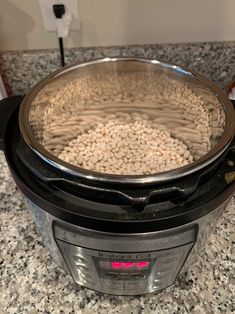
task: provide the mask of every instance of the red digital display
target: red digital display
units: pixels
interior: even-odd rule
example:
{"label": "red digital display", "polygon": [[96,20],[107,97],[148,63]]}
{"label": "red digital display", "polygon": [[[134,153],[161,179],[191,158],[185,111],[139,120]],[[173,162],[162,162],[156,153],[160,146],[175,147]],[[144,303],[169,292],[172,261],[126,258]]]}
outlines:
{"label": "red digital display", "polygon": [[148,261],[116,261],[112,261],[111,264],[112,269],[116,270],[125,269],[125,270],[132,269],[138,269],[136,270],[147,269],[149,266],[150,262]]}

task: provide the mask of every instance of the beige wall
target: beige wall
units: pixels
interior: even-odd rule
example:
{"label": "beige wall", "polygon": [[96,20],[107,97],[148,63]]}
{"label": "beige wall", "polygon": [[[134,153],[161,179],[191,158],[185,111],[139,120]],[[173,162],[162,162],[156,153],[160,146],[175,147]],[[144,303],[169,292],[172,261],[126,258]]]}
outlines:
{"label": "beige wall", "polygon": [[[65,47],[118,45],[152,43],[165,43],[203,41],[212,41],[235,40],[235,0],[78,0],[81,23],[81,31],[72,32],[65,42]],[[39,5],[37,0],[0,0],[0,50],[35,49],[53,48],[57,47],[57,42],[56,33],[46,33],[44,30]]]}

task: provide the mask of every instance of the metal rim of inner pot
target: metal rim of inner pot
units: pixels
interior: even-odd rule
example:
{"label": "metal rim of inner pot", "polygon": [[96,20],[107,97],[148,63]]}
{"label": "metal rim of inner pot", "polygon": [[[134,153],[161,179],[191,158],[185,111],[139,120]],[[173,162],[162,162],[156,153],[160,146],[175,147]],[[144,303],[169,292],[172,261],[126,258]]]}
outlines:
{"label": "metal rim of inner pot", "polygon": [[[26,95],[20,107],[19,118],[19,125],[21,133],[26,143],[32,150],[35,153],[46,162],[67,174],[93,181],[99,182],[125,184],[147,184],[160,183],[180,178],[195,172],[205,167],[214,161],[226,151],[234,136],[234,131],[235,127],[234,122],[234,110],[230,101],[218,86],[211,81],[203,76],[193,71],[173,65],[153,60],[141,58],[133,58],[120,57],[116,58],[105,58],[87,62],[73,64],[59,70],[46,77],[33,87],[31,91]],[[226,123],[223,135],[219,141],[207,154],[195,161],[185,166],[168,171],[154,174],[142,175],[116,175],[101,173],[81,168],[68,163],[57,157],[43,147],[36,139],[30,126],[29,117],[30,106],[35,97],[42,88],[54,79],[72,70],[82,67],[94,64],[108,62],[117,62],[120,61],[127,61],[142,62],[160,66],[168,70],[177,71],[189,75],[198,81],[212,92],[217,98],[222,105],[225,113]]]}

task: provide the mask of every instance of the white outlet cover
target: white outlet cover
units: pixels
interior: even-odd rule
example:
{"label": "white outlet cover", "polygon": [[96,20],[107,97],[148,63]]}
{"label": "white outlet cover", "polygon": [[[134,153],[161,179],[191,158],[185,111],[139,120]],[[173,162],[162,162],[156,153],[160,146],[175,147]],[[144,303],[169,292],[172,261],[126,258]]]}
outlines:
{"label": "white outlet cover", "polygon": [[53,5],[56,4],[64,4],[65,8],[65,12],[70,12],[72,16],[72,20],[70,28],[70,30],[79,30],[80,28],[80,23],[78,5],[78,0],[38,0],[40,5],[41,12],[45,31],[52,32],[53,32],[57,31],[57,27],[56,18],[53,11]]}

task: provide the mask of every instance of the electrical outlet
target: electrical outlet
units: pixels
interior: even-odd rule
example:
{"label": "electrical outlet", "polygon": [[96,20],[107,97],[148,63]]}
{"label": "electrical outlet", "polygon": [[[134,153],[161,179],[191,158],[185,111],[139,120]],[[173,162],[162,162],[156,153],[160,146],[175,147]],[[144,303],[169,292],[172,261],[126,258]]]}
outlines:
{"label": "electrical outlet", "polygon": [[65,8],[65,12],[67,12],[71,13],[72,17],[72,21],[71,23],[70,30],[79,30],[80,28],[80,23],[78,5],[78,0],[39,0],[40,7],[44,25],[45,31],[52,32],[58,31],[57,30],[57,25],[56,18],[53,11],[53,5],[56,4],[64,4]]}

